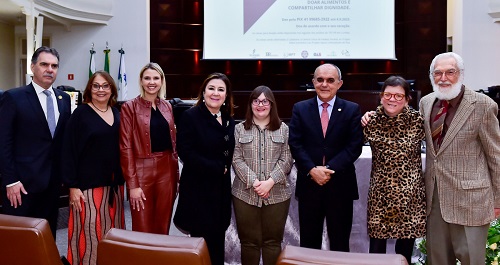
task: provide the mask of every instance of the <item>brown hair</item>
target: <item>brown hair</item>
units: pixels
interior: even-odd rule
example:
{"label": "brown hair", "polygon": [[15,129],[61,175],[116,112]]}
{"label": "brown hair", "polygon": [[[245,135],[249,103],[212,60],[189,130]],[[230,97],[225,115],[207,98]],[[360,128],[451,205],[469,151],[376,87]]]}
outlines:
{"label": "brown hair", "polygon": [[406,98],[408,102],[412,99],[410,93],[410,86],[409,84],[403,77],[399,76],[391,76],[385,80],[382,86],[381,92],[383,93],[385,90],[387,86],[401,86],[404,90],[405,94],[405,98]]}
{"label": "brown hair", "polygon": [[209,82],[214,79],[219,79],[223,81],[225,83],[226,87],[226,98],[223,105],[221,106],[221,110],[228,112],[230,116],[233,116],[234,114],[233,96],[232,95],[231,83],[226,75],[225,75],[221,73],[212,73],[205,79],[200,88],[198,95],[196,99],[197,101],[194,106],[197,106],[203,104],[203,95],[208,83]]}
{"label": "brown hair", "polygon": [[108,83],[110,85],[111,95],[109,101],[108,99],[108,104],[109,106],[113,106],[116,104],[118,95],[118,91],[115,83],[112,77],[107,72],[100,70],[101,71],[96,71],[89,79],[87,83],[86,87],[83,93],[83,103],[87,103],[91,102],[92,98],[92,84],[94,83],[94,79],[98,76],[102,76]]}
{"label": "brown hair", "polygon": [[271,131],[274,131],[279,129],[281,125],[281,121],[278,115],[277,105],[272,91],[269,87],[261,85],[255,88],[251,93],[248,100],[246,114],[245,118],[244,125],[245,130],[249,130],[253,123],[253,119],[252,104],[253,100],[258,98],[263,93],[266,99],[270,101],[270,120],[267,129]]}

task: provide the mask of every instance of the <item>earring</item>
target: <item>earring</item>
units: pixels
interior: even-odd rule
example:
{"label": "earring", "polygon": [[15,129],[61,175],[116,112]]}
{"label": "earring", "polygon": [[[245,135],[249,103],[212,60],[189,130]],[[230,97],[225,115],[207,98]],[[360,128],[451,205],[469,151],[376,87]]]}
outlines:
{"label": "earring", "polygon": [[225,102],[221,105],[224,105],[225,107]]}

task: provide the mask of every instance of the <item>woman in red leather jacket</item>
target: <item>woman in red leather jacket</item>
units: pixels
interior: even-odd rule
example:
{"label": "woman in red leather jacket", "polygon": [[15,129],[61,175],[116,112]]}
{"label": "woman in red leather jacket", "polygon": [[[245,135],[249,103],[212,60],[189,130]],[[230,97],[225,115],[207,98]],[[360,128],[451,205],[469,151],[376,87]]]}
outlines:
{"label": "woman in red leather jacket", "polygon": [[165,76],[163,71],[157,63],[149,63],[140,70],[140,95],[122,105],[121,110],[120,137],[120,161],[124,177],[129,190],[132,221],[132,230],[160,234],[168,234],[172,212],[177,190],[177,184],[179,179],[178,158],[176,148],[176,136],[172,108],[169,102],[165,100],[166,91]]}

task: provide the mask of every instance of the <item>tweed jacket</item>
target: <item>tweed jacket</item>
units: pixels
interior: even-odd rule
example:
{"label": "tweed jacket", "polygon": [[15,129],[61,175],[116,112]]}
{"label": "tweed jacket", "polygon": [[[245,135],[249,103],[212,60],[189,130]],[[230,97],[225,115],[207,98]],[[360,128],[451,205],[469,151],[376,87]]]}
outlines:
{"label": "tweed jacket", "polygon": [[442,216],[445,221],[450,223],[469,226],[478,226],[487,224],[494,219],[494,208],[500,208],[500,131],[497,117],[498,105],[487,96],[465,88],[463,98],[449,127],[444,137],[440,148],[437,152],[432,144],[430,116],[433,104],[436,99],[435,92],[422,98],[420,102],[420,110],[424,118],[424,126],[427,145],[425,178],[427,202],[427,214],[430,215],[434,189],[437,188]]}
{"label": "tweed jacket", "polygon": [[[254,123],[249,130],[245,130],[243,122],[235,126],[235,147],[232,164],[236,176],[233,183],[232,190],[232,195],[249,204],[260,207],[264,204],[266,205],[279,203],[287,200],[292,196],[287,178],[293,164],[293,160],[288,144],[289,128],[285,123],[281,123],[280,128],[274,131],[259,128]],[[253,188],[253,184],[255,180],[264,181],[271,178],[276,182],[270,192],[270,196],[265,200],[256,193]]]}

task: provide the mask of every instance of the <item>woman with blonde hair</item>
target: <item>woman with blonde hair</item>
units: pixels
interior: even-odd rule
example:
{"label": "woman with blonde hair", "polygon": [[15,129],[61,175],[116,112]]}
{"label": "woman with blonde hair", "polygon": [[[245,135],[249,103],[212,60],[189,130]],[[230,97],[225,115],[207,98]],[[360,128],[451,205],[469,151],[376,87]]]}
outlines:
{"label": "woman with blonde hair", "polygon": [[165,74],[159,65],[155,63],[148,63],[140,70],[140,95],[124,104],[121,108],[120,147],[121,159],[121,165],[130,195],[130,201],[132,221],[132,230],[136,231],[163,234],[168,234],[179,177],[178,160],[176,148],[176,137],[172,107],[165,97],[166,93]]}

